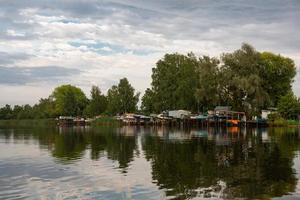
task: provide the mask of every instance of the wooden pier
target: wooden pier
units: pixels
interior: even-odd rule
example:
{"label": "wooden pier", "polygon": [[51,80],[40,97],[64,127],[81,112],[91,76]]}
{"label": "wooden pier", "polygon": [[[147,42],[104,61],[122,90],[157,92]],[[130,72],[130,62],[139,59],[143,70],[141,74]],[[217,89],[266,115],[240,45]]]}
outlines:
{"label": "wooden pier", "polygon": [[253,120],[247,121],[245,112],[232,111],[228,109],[224,109],[222,106],[221,109],[216,109],[212,111],[207,115],[191,115],[190,112],[181,110],[176,115],[176,111],[172,111],[172,116],[168,115],[166,111],[163,114],[146,116],[129,113],[125,114],[121,117],[119,119],[123,125],[146,126],[158,126],[181,127],[247,127],[245,126],[254,127],[265,127],[269,124],[264,120]]}

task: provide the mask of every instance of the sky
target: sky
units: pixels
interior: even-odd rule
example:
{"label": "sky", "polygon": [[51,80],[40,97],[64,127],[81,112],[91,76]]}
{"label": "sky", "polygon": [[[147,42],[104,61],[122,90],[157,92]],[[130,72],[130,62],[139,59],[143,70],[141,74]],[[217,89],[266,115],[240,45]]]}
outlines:
{"label": "sky", "polygon": [[62,84],[71,84],[79,87],[88,95],[92,85],[98,85],[104,93],[121,78],[126,77],[135,88],[142,93],[151,84],[151,72],[157,61],[166,53],[187,53],[192,51],[197,55],[219,56],[222,52],[231,52],[241,47],[242,42],[250,43],[259,51],[269,51],[289,57],[295,61],[298,73],[293,84],[293,89],[296,95],[300,96],[300,0],[233,0],[229,1],[217,0],[101,0],[0,0],[0,106],[6,104],[35,104],[42,97],[48,97],[55,87]]}

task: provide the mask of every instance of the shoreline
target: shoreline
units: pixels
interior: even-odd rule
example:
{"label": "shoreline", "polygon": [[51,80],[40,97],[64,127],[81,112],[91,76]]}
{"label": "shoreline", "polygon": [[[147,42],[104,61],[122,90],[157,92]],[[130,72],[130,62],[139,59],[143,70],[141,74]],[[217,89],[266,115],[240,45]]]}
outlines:
{"label": "shoreline", "polygon": [[[235,126],[223,124],[222,125],[218,124],[214,125],[213,123],[211,124],[203,125],[199,124],[197,125],[195,124],[190,126],[186,126],[179,123],[174,125],[175,124],[159,124],[161,125],[153,124],[125,124],[120,121],[115,119],[111,117],[107,117],[105,118],[100,118],[94,121],[90,122],[87,126],[95,127],[100,126],[137,126],[154,127],[158,126],[175,127],[195,127],[193,128],[202,127],[240,127],[261,128],[299,128],[300,130],[300,124],[280,124],[268,123],[264,125],[260,125],[256,126],[249,124],[245,126],[240,126],[242,125]],[[0,127],[40,127],[59,126],[56,120],[54,119],[10,119],[8,120],[0,120]],[[75,126],[79,126],[77,125],[70,125],[70,127]]]}

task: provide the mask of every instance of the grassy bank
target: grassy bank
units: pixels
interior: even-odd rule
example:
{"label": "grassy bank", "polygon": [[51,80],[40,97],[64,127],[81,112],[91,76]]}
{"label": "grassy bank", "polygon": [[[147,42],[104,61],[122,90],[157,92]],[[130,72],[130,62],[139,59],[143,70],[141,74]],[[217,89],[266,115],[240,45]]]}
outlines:
{"label": "grassy bank", "polygon": [[298,121],[294,120],[288,120],[281,118],[277,119],[273,120],[275,121],[269,121],[268,124],[270,127],[300,127],[300,125]]}
{"label": "grassy bank", "polygon": [[91,122],[91,126],[104,126],[102,125],[106,126],[104,125],[115,126],[119,126],[120,124],[120,120],[119,122],[116,118],[107,116],[105,117],[98,118]]}
{"label": "grassy bank", "polygon": [[40,127],[44,127],[55,126],[56,124],[55,120],[53,119],[23,119],[21,120],[0,120],[0,128],[21,127],[19,128]]}

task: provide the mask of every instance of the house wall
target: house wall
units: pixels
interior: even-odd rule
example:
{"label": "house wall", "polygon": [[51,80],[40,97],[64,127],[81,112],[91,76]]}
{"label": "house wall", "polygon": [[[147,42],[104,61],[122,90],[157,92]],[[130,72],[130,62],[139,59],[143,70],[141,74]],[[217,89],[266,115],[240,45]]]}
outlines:
{"label": "house wall", "polygon": [[174,111],[169,111],[168,114],[169,117],[178,118],[184,118],[182,117],[187,116],[191,114],[191,112],[183,110],[176,110]]}
{"label": "house wall", "polygon": [[263,118],[261,119],[268,119],[268,115],[272,113],[270,110],[263,110],[262,113],[261,117]]}

